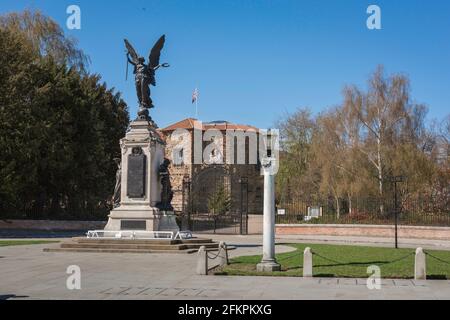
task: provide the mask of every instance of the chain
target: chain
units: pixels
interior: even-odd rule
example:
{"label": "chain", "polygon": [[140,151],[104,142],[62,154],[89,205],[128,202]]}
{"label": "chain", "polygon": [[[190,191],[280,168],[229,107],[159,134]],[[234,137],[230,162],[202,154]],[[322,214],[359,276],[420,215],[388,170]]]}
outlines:
{"label": "chain", "polygon": [[[350,263],[345,263],[335,260],[325,257],[321,255],[316,252],[312,252],[312,254],[330,262],[344,265]],[[413,252],[394,260],[387,262],[383,262],[378,264],[385,265],[397,262],[407,258],[416,253]]]}
{"label": "chain", "polygon": [[446,264],[450,265],[450,262],[444,260],[433,255],[428,252],[424,251],[424,253],[430,257],[435,259],[436,260]]}
{"label": "chain", "polygon": [[323,256],[314,251],[311,251],[312,254],[321,258],[330,262],[340,264],[345,264],[336,260],[331,259]]}
{"label": "chain", "polygon": [[298,250],[294,251],[292,255],[288,255],[287,257],[284,257],[277,259],[279,263],[280,262],[283,261],[288,260],[294,257],[300,257],[300,253],[299,255]]}
{"label": "chain", "polygon": [[213,257],[210,256],[208,251],[207,250],[207,255],[208,259],[211,259],[212,260],[217,258],[220,254],[222,249],[220,248],[219,247],[217,254]]}
{"label": "chain", "polygon": [[393,260],[389,262],[380,263],[380,264],[385,265],[397,262],[405,259],[413,255],[415,255],[415,252],[411,252],[413,253],[410,253],[404,256],[397,259]]}

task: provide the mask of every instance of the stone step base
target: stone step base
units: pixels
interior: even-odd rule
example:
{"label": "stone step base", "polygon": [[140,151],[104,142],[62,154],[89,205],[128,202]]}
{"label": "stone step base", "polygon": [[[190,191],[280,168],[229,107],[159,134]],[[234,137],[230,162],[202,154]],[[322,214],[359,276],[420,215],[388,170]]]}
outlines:
{"label": "stone step base", "polygon": [[153,253],[157,253],[168,254],[166,253],[175,254],[189,254],[194,253],[198,251],[197,249],[177,250],[161,250],[139,249],[110,249],[88,248],[46,248],[42,250],[45,252],[77,252],[82,253],[86,252],[93,253],[138,253],[142,254]]}
{"label": "stone step base", "polygon": [[210,239],[200,238],[184,239],[180,240],[164,239],[109,239],[95,238],[76,237],[71,240],[78,243],[100,243],[115,244],[119,243],[134,244],[149,244],[153,245],[156,244],[169,245],[182,244],[186,244],[215,243]]}
{"label": "stone step base", "polygon": [[163,239],[119,239],[83,238],[77,237],[60,244],[59,248],[45,248],[44,252],[96,252],[119,253],[192,253],[197,252],[201,246],[205,246],[207,251],[217,251],[220,244],[209,239],[197,238],[179,240]]}
{"label": "stone step base", "polygon": [[219,244],[215,243],[209,243],[187,244],[175,244],[171,245],[161,244],[139,244],[117,243],[72,243],[66,242],[61,244],[61,248],[76,248],[109,249],[138,249],[161,250],[174,250],[197,249],[201,246],[205,246],[207,248],[217,248]]}

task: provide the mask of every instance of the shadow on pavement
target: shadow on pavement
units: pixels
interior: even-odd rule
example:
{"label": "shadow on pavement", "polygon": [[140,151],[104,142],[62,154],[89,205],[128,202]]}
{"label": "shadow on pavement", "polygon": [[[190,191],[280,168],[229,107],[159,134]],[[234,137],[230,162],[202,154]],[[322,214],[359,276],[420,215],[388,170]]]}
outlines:
{"label": "shadow on pavement", "polygon": [[29,296],[18,296],[14,294],[8,294],[4,295],[0,295],[0,301],[2,300],[6,300],[20,298],[29,298]]}
{"label": "shadow on pavement", "polygon": [[257,244],[231,244],[237,248],[250,248],[261,247],[261,245]]}

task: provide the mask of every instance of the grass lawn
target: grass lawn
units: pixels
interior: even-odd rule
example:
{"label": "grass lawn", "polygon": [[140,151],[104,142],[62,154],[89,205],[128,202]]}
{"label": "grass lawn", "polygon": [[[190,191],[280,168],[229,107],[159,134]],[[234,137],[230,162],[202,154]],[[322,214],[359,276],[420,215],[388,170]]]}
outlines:
{"label": "grass lawn", "polygon": [[55,243],[60,241],[42,240],[0,240],[0,247],[6,246],[25,245],[41,244],[48,243]]}
{"label": "grass lawn", "polygon": [[[359,278],[366,278],[371,274],[367,274],[367,266],[376,265],[380,267],[382,278],[414,278],[414,249],[401,249],[340,245],[314,244],[288,244],[296,249],[296,251],[276,255],[277,260],[281,265],[283,271],[271,273],[258,273],[255,265],[261,261],[261,255],[255,256],[247,256],[230,259],[230,265],[215,270],[216,275],[254,275],[287,276],[302,276],[303,250],[309,246],[313,252],[313,276],[318,277],[336,277]],[[427,267],[427,274],[429,279],[450,279],[450,251],[425,250],[429,254],[426,259]]]}

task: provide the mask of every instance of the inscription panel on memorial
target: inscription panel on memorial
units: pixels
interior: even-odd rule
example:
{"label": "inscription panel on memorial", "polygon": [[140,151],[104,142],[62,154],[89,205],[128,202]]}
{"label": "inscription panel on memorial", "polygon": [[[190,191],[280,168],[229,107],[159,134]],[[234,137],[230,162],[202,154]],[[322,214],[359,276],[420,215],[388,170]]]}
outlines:
{"label": "inscription panel on memorial", "polygon": [[145,195],[146,168],[146,156],[142,153],[142,149],[140,147],[136,147],[132,149],[132,153],[128,157],[128,161],[127,184],[127,196],[131,198],[143,198]]}
{"label": "inscription panel on memorial", "polygon": [[121,220],[121,230],[146,230],[146,221],[144,220]]}

